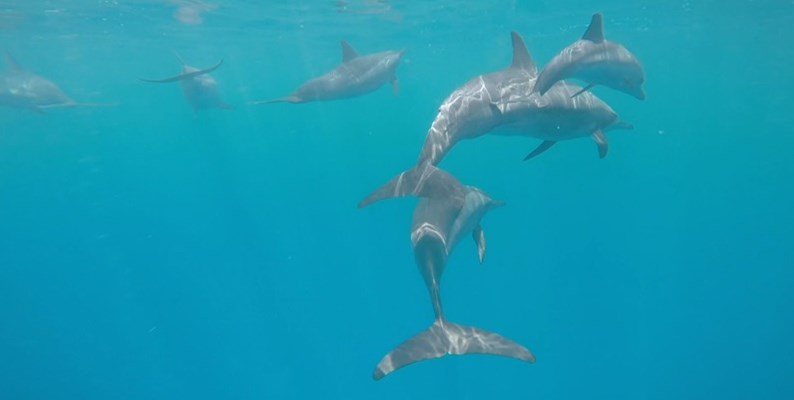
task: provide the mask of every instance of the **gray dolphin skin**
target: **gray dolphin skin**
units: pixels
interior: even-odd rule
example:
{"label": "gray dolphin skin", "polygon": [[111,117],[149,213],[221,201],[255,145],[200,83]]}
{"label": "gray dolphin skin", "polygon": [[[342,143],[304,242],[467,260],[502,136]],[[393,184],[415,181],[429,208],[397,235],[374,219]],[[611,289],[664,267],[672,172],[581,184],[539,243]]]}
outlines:
{"label": "gray dolphin skin", "polygon": [[264,104],[284,102],[295,103],[303,103],[315,101],[326,101],[350,98],[363,95],[374,91],[387,83],[391,83],[393,92],[396,96],[399,91],[399,82],[396,75],[396,70],[403,56],[405,51],[388,51],[367,55],[359,55],[346,41],[342,41],[342,62],[337,68],[319,77],[310,80],[302,85],[292,95],[272,100],[248,102],[251,104]]}
{"label": "gray dolphin skin", "polygon": [[39,75],[21,68],[11,55],[7,53],[6,60],[8,71],[0,77],[0,106],[28,109],[40,113],[44,113],[46,109],[59,108],[88,107],[102,107],[110,106],[114,104],[90,103],[78,102],[72,99],[63,92],[57,84]]}
{"label": "gray dolphin skin", "polygon": [[[505,114],[509,112],[506,108],[501,110],[495,106],[502,103],[502,99],[512,93],[529,93],[532,84],[537,73],[537,69],[520,35],[515,32],[511,33],[513,56],[512,64],[505,70],[477,76],[451,93],[440,106],[438,113],[429,130],[417,164],[429,163],[436,166],[458,141],[482,136],[502,124]],[[512,109],[520,106],[513,102],[509,107]]]}
{"label": "gray dolphin skin", "polygon": [[[599,158],[603,158],[607,155],[608,145],[605,132],[612,129],[633,129],[631,124],[621,121],[615,111],[592,93],[582,91],[582,87],[562,81],[557,83],[544,95],[534,92],[530,94],[522,93],[506,97],[498,107],[506,110],[507,119],[502,128],[492,133],[496,135],[513,136],[527,136],[544,140],[537,148],[526,156],[524,160],[533,158],[547,150],[558,141],[573,139],[583,137],[593,137],[598,147]],[[511,108],[513,104],[518,105]]]}
{"label": "gray dolphin skin", "polygon": [[141,81],[152,83],[166,83],[179,82],[182,88],[185,97],[190,104],[194,111],[213,108],[230,109],[234,108],[222,100],[218,88],[218,82],[209,74],[219,68],[223,63],[223,59],[214,65],[206,69],[200,69],[187,65],[179,55],[175,54],[176,57],[183,66],[182,72],[178,75],[163,79],[141,79]]}
{"label": "gray dolphin skin", "polygon": [[642,86],[645,80],[644,69],[636,57],[622,45],[605,39],[603,27],[603,17],[599,12],[592,16],[590,25],[582,38],[566,48],[555,57],[551,61],[541,73],[535,86],[534,90],[542,94],[546,93],[555,83],[563,79],[574,78],[587,82],[588,86],[573,95],[589,90],[597,85],[606,86],[633,96],[641,100],[645,100],[645,93]]}
{"label": "gray dolphin skin", "polygon": [[603,132],[608,129],[619,128],[629,129],[631,125],[620,121],[617,114],[605,103],[589,92],[574,96],[582,88],[571,83],[563,82],[556,83],[544,97],[532,90],[538,78],[538,70],[520,35],[512,31],[513,61],[511,67],[505,70],[476,77],[450,95],[443,103],[427,135],[418,163],[438,164],[457,142],[489,134],[508,136],[525,136],[543,139],[542,144],[525,159],[533,158],[549,148],[558,141],[591,136],[597,141],[600,158],[606,157],[607,142]]}
{"label": "gray dolphin skin", "polygon": [[382,359],[373,373],[373,379],[378,380],[400,368],[420,361],[443,357],[448,355],[483,354],[497,355],[534,363],[536,359],[528,349],[500,335],[477,328],[452,323],[445,318],[440,295],[440,281],[449,256],[456,245],[467,235],[471,235],[477,245],[480,263],[484,260],[486,248],[485,236],[480,223],[486,212],[505,204],[491,198],[478,188],[462,185],[453,175],[426,163],[401,174],[361,202],[358,207],[363,207],[383,199],[408,196],[417,196],[421,198],[413,217],[413,225],[411,237],[415,260],[429,292],[436,320],[429,328],[400,345]]}

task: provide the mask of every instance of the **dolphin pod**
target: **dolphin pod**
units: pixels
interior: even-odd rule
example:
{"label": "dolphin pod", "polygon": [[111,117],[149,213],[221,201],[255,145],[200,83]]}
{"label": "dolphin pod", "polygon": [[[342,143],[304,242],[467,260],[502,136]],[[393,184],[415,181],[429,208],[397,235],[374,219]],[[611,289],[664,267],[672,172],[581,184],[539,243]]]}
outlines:
{"label": "dolphin pod", "polygon": [[[564,49],[540,71],[520,35],[512,31],[512,63],[505,69],[476,76],[455,90],[443,101],[428,131],[416,164],[373,192],[359,203],[359,209],[386,199],[411,196],[419,198],[413,217],[411,240],[415,261],[429,293],[435,319],[429,328],[404,342],[385,355],[375,368],[373,378],[378,380],[399,369],[414,363],[451,355],[481,354],[498,355],[534,364],[536,358],[529,349],[506,337],[476,327],[459,325],[446,319],[441,300],[441,279],[451,253],[466,236],[471,236],[477,248],[479,262],[484,263],[487,242],[481,223],[487,212],[506,204],[492,198],[479,188],[462,184],[454,175],[438,166],[458,142],[487,135],[532,137],[542,142],[524,158],[531,159],[543,153],[560,141],[589,137],[595,141],[600,159],[608,153],[607,131],[632,128],[611,107],[590,91],[595,86],[604,86],[644,100],[645,73],[636,56],[620,44],[605,40],[602,14],[596,13],[582,38]],[[341,41],[342,61],[336,68],[303,84],[290,95],[248,104],[299,103],[345,99],[369,94],[390,82],[394,95],[400,91],[396,72],[405,50],[359,55],[347,42]],[[19,67],[11,56],[7,55],[8,72],[0,76],[0,106],[28,109],[41,113],[46,109],[106,105],[75,102],[52,81]],[[150,83],[180,83],[186,99],[195,110],[210,108],[233,108],[221,99],[217,82],[210,74],[223,65],[223,59],[205,70],[189,66],[177,55],[183,66],[181,74],[161,79],[140,79]],[[586,86],[579,86],[568,79],[582,80]]]}
{"label": "dolphin pod", "polygon": [[[521,37],[517,32],[511,32],[513,60],[509,68],[475,77],[454,91],[444,100],[428,132],[416,166],[399,175],[358,203],[361,208],[384,199],[412,196],[421,198],[414,212],[411,239],[415,261],[428,289],[436,320],[428,329],[409,339],[384,356],[373,373],[373,379],[378,380],[399,369],[417,362],[451,355],[484,354],[502,356],[534,364],[536,358],[527,348],[498,334],[450,322],[445,317],[440,296],[440,282],[450,254],[464,236],[471,234],[477,247],[480,264],[484,261],[486,250],[485,234],[480,223],[487,212],[505,204],[490,198],[482,189],[463,185],[452,175],[436,167],[456,143],[488,134],[531,137],[543,140],[541,144],[526,156],[525,161],[543,153],[559,141],[589,136],[596,142],[600,159],[606,156],[608,148],[605,132],[615,129],[631,129],[632,125],[621,120],[612,108],[588,90],[597,84],[617,89],[644,100],[644,72],[635,57],[621,46],[603,39],[603,24],[601,14],[596,14],[579,47],[587,51],[588,57],[556,56],[541,74]],[[583,88],[564,79],[579,78],[589,83]],[[579,54],[567,49],[560,54]]]}
{"label": "dolphin pod", "polygon": [[[440,107],[438,113],[429,130],[417,164],[428,162],[436,166],[457,142],[462,140],[475,138],[491,132],[496,135],[523,136],[538,138],[544,141],[524,159],[533,158],[546,150],[558,141],[588,136],[592,136],[597,143],[600,157],[606,157],[607,143],[603,131],[614,128],[631,128],[629,124],[620,121],[617,114],[604,102],[570,82],[556,82],[544,96],[532,90],[538,78],[538,70],[521,36],[517,32],[512,32],[513,61],[510,67],[502,71],[477,76],[450,94]],[[581,92],[580,96],[573,95]]]}

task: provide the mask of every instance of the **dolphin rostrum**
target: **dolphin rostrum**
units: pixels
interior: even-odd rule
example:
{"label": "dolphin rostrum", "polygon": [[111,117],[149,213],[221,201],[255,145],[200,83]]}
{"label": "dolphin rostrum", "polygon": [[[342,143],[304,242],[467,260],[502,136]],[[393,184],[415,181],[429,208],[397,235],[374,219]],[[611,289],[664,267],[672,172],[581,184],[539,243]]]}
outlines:
{"label": "dolphin rostrum", "polygon": [[366,94],[373,91],[390,81],[394,95],[399,93],[399,82],[396,76],[396,70],[405,51],[386,51],[368,55],[359,55],[346,41],[342,41],[342,63],[335,69],[319,77],[310,80],[302,85],[291,95],[273,100],[248,102],[251,104],[260,104],[284,102],[295,103],[304,103],[314,101],[325,101],[349,98]]}
{"label": "dolphin rostrum", "polygon": [[633,96],[641,100],[645,100],[645,93],[642,86],[645,80],[644,69],[636,57],[622,45],[605,39],[603,27],[603,17],[599,12],[592,16],[590,25],[582,38],[566,48],[551,60],[541,73],[533,90],[544,94],[558,81],[569,78],[576,78],[588,83],[585,88],[573,95],[577,95],[597,85],[606,86]]}
{"label": "dolphin rostrum", "polygon": [[90,107],[107,107],[115,104],[89,103],[77,102],[64,93],[60,87],[52,81],[27,70],[22,69],[10,54],[6,53],[6,61],[9,70],[4,75],[0,75],[0,106],[28,109],[42,114],[46,109],[57,108]]}
{"label": "dolphin rostrum", "polygon": [[450,355],[483,354],[499,355],[533,363],[536,359],[528,349],[500,335],[479,328],[460,325],[446,320],[441,302],[440,287],[441,278],[449,256],[456,245],[466,235],[471,234],[478,247],[479,259],[483,263],[486,247],[485,236],[479,222],[488,211],[504,204],[491,198],[478,188],[462,185],[453,175],[426,163],[401,174],[361,202],[358,207],[363,207],[383,199],[413,195],[421,198],[414,214],[411,238],[416,262],[430,295],[436,320],[429,328],[403,343],[383,358],[374,371],[373,378],[377,380],[398,369],[416,362]]}
{"label": "dolphin rostrum", "polygon": [[630,125],[619,121],[617,114],[605,103],[589,92],[572,98],[581,88],[570,83],[560,82],[553,86],[548,95],[542,96],[532,90],[537,79],[538,71],[520,35],[512,31],[513,61],[511,67],[505,70],[476,77],[450,95],[442,105],[427,135],[418,164],[428,162],[436,166],[456,143],[462,140],[474,138],[490,133],[497,135],[536,137],[545,140],[527,159],[542,153],[557,141],[593,135],[599,145],[599,154],[603,158],[607,151],[607,143],[602,131],[616,127],[629,128]]}
{"label": "dolphin rostrum", "polygon": [[163,79],[141,79],[141,81],[152,83],[165,83],[180,82],[185,97],[195,111],[211,108],[232,109],[234,108],[222,100],[218,88],[218,82],[209,74],[217,69],[222,65],[224,60],[222,59],[214,65],[205,69],[200,69],[187,65],[181,57],[175,53],[176,58],[183,66],[182,72],[178,75]]}

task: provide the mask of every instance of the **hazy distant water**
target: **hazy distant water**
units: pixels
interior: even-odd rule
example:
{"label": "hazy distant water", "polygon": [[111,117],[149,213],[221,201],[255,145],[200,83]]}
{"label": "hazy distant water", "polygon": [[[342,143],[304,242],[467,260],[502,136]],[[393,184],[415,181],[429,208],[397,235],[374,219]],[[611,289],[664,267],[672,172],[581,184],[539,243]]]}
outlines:
{"label": "hazy distant water", "polygon": [[[0,49],[13,53],[21,65],[54,80],[76,100],[121,103],[117,108],[57,110],[40,115],[22,110],[0,110],[0,399],[448,399],[704,399],[794,399],[794,241],[792,131],[794,5],[790,1],[590,2],[414,2],[368,3],[351,0],[346,8],[334,2],[225,2],[215,5],[192,2],[0,1]],[[529,346],[539,359],[535,365],[484,356],[455,357],[413,365],[375,383],[369,377],[383,354],[432,323],[432,310],[410,251],[409,228],[414,199],[393,200],[359,211],[359,199],[416,161],[427,130],[444,96],[472,77],[510,64],[510,30],[520,31],[541,66],[582,33],[594,11],[604,11],[607,37],[625,44],[643,61],[648,77],[646,102],[600,88],[596,93],[636,127],[633,132],[611,132],[609,157],[599,161],[594,143],[586,139],[561,143],[531,162],[520,161],[538,142],[530,139],[487,137],[458,144],[441,166],[509,204],[484,218],[490,252],[484,266],[477,265],[475,246],[465,240],[453,254],[443,282],[444,307],[451,320],[499,332]],[[346,102],[246,107],[246,101],[278,97],[339,63],[341,38],[363,53],[407,47],[408,53],[398,71],[403,92],[395,99],[388,89]],[[180,68],[172,50],[199,68],[226,59],[216,74],[224,99],[237,110],[211,110],[195,116],[176,85],[145,85],[136,78],[174,75]]]}

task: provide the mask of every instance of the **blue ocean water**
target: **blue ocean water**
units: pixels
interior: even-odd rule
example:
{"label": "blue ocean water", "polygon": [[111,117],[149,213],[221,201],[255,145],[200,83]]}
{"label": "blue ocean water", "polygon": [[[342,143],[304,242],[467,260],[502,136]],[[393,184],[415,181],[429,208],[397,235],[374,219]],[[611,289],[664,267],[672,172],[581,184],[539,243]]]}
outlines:
{"label": "blue ocean water", "polygon": [[[0,1],[0,49],[13,54],[19,64],[58,83],[73,98],[87,102],[119,102],[117,107],[49,110],[44,115],[21,109],[0,109],[0,399],[541,399],[794,398],[794,199],[793,124],[794,3],[790,1],[448,1],[444,2],[370,1],[205,2],[189,1],[42,1]],[[391,200],[359,211],[357,201],[415,162],[429,126],[446,95],[472,77],[510,64],[510,30],[520,31],[540,66],[580,36],[596,11],[604,12],[607,38],[623,43],[641,59],[647,74],[645,102],[598,87],[595,92],[636,128],[610,133],[610,154],[600,161],[589,138],[562,142],[535,160],[520,161],[537,143],[535,139],[488,136],[458,144],[441,165],[467,184],[475,185],[508,204],[485,217],[489,257],[480,267],[474,244],[465,240],[452,255],[443,282],[443,300],[449,319],[499,332],[529,347],[537,357],[535,365],[489,356],[447,357],[410,366],[376,382],[370,378],[376,363],[395,346],[429,326],[434,314],[410,249],[410,221],[415,199]],[[248,106],[247,101],[285,96],[306,80],[338,65],[343,38],[363,53],[407,48],[399,73],[401,92],[396,98],[387,87],[362,97],[334,102]],[[237,109],[193,112],[177,85],[146,85],[137,78],[173,76],[180,69],[173,50],[193,65],[206,68],[222,57],[226,63],[214,73],[224,99]]]}

